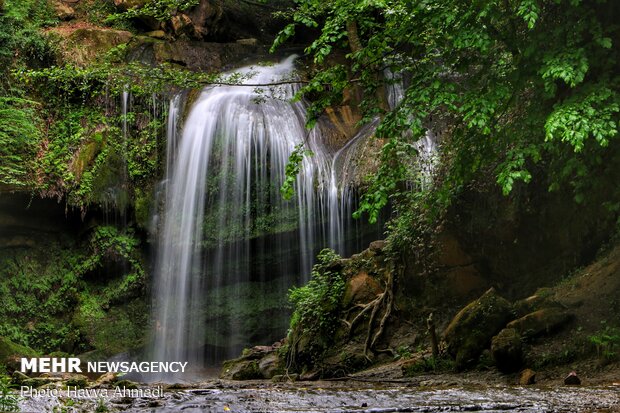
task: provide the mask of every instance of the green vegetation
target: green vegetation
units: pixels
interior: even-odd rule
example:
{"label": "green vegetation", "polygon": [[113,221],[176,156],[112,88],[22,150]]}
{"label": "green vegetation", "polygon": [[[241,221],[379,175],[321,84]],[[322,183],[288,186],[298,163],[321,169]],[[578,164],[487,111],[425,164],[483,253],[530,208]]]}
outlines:
{"label": "green vegetation", "polygon": [[589,337],[590,342],[596,347],[598,357],[603,362],[610,362],[618,359],[620,352],[620,328],[606,326],[597,333]]}
{"label": "green vegetation", "polygon": [[[615,23],[620,12],[614,1],[599,1],[594,4],[577,0],[537,0],[464,2],[460,0],[388,1],[363,2],[299,0],[292,12],[292,22],[279,34],[275,47],[299,31],[310,28],[320,33],[305,51],[313,56],[317,69],[312,80],[299,92],[313,100],[313,115],[320,115],[325,108],[341,101],[348,89],[363,91],[361,107],[367,120],[376,115],[383,117],[376,136],[387,139],[378,173],[370,178],[357,215],[364,213],[374,222],[383,207],[392,201],[408,227],[417,219],[405,213],[421,203],[429,212],[427,218],[437,219],[462,191],[481,177],[493,177],[504,194],[518,196],[524,184],[533,180],[550,191],[571,192],[576,203],[594,205],[603,204],[614,215],[620,206],[616,172],[607,165],[617,164],[620,154],[617,138],[620,107],[617,45],[618,27]],[[436,186],[430,196],[421,198],[409,189],[419,180],[419,175],[412,166],[417,155],[414,143],[428,128],[450,131],[442,143],[441,167],[436,171]],[[384,101],[384,69],[403,77],[406,89],[403,101],[390,111]],[[334,66],[331,58],[346,52],[345,62]]]}
{"label": "green vegetation", "polygon": [[340,273],[329,269],[339,257],[333,250],[325,249],[317,255],[317,263],[312,270],[312,278],[305,286],[291,289],[289,295],[289,299],[295,308],[290,324],[291,331],[297,329],[303,330],[305,334],[311,336],[315,335],[325,338],[332,339],[339,324],[338,314],[345,288],[345,282]]}
{"label": "green vegetation", "polygon": [[124,12],[112,14],[107,17],[106,23],[113,23],[120,20],[120,21],[136,18],[152,18],[162,22],[170,20],[177,11],[184,11],[199,4],[199,0],[145,0],[134,2],[138,3]]}
{"label": "green vegetation", "polygon": [[19,402],[18,396],[15,393],[11,391],[10,384],[10,379],[5,376],[0,376],[0,411],[5,412],[14,412],[19,411],[18,401]]}
{"label": "green vegetation", "polygon": [[[34,250],[10,251],[0,258],[0,294],[3,298],[0,308],[0,335],[15,342],[45,353],[61,350],[66,353],[80,353],[96,348],[110,353],[139,345],[142,339],[142,327],[145,322],[144,305],[139,298],[144,295],[145,274],[138,246],[138,240],[130,233],[123,233],[112,227],[96,227],[86,245],[63,244],[53,241],[40,240],[42,247]],[[111,304],[128,303],[111,310]],[[124,324],[127,328],[119,330]]]}

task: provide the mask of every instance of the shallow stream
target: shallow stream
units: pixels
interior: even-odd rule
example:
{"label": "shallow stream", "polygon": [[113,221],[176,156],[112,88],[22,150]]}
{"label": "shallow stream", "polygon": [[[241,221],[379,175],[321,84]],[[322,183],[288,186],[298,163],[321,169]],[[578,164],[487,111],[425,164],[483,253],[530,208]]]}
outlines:
{"label": "shallow stream", "polygon": [[101,411],[152,412],[352,412],[362,413],[411,412],[555,412],[620,412],[620,386],[596,387],[511,387],[507,386],[487,387],[442,387],[432,388],[403,384],[387,386],[358,386],[345,383],[321,382],[286,384],[257,383],[240,385],[236,383],[216,381],[204,383],[204,387],[180,390],[163,390],[163,397],[126,397],[112,396],[101,398],[72,398],[71,402],[66,396],[25,398],[20,404],[23,412],[54,411],[54,406],[58,406],[56,411],[92,412],[100,405]]}

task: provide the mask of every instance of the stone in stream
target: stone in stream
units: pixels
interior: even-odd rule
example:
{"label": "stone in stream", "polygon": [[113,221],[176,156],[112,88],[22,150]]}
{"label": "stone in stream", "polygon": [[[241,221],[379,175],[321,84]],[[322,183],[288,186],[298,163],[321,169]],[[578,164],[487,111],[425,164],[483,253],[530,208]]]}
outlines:
{"label": "stone in stream", "polygon": [[568,375],[564,380],[564,384],[567,385],[581,385],[581,380],[577,375],[575,371],[571,371]]}

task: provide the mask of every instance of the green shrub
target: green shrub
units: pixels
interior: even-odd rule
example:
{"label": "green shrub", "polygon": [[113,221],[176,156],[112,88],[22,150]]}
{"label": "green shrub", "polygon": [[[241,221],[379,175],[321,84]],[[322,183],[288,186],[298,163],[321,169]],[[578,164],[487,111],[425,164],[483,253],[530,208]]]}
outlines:
{"label": "green shrub", "polygon": [[616,360],[618,358],[620,347],[620,329],[614,327],[606,326],[601,331],[589,337],[590,342],[596,347],[598,357],[603,362],[608,362]]}
{"label": "green shrub", "polygon": [[289,292],[289,300],[294,306],[294,311],[290,325],[291,330],[299,328],[306,334],[316,334],[326,337],[332,337],[339,323],[338,316],[345,287],[345,281],[339,272],[332,271],[330,268],[334,261],[340,258],[333,250],[325,249],[318,254],[318,262],[313,268],[311,280],[304,287],[292,288]]}

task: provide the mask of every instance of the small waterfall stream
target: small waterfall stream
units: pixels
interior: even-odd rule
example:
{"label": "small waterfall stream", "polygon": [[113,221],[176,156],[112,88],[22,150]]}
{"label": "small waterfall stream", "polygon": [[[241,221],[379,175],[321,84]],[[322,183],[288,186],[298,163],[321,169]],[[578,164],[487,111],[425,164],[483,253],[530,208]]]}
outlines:
{"label": "small waterfall stream", "polygon": [[[158,244],[154,284],[154,330],[151,353],[154,360],[171,361],[187,361],[197,369],[212,361],[236,357],[244,346],[281,337],[285,333],[288,315],[281,302],[273,303],[273,297],[285,298],[290,287],[308,281],[315,255],[323,247],[328,246],[343,254],[349,254],[369,240],[381,235],[378,227],[370,229],[350,217],[356,206],[355,190],[349,183],[351,159],[357,145],[374,132],[376,121],[364,128],[333,156],[323,145],[318,127],[309,131],[305,128],[306,110],[304,102],[290,102],[299,85],[288,83],[262,90],[250,85],[271,83],[291,79],[295,55],[278,64],[242,68],[234,72],[250,76],[247,85],[208,87],[201,92],[181,123],[183,100],[180,95],[171,100],[168,119],[166,177],[164,182],[165,208],[155,221],[158,228]],[[280,193],[289,156],[301,143],[314,154],[305,157],[295,185],[296,197],[286,202]],[[260,325],[250,322],[244,314],[244,306],[253,305],[253,316],[261,321]],[[153,379],[169,381],[192,379],[186,374],[182,376],[167,375]]]}

